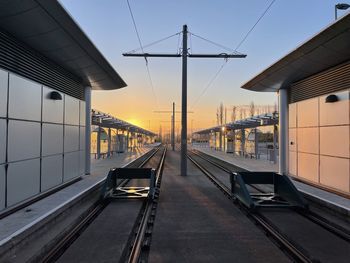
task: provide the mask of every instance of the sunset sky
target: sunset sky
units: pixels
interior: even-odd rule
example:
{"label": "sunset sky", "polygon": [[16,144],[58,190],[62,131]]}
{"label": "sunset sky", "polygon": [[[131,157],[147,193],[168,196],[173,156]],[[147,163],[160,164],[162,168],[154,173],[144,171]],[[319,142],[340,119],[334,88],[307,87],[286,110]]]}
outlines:
{"label": "sunset sky", "polygon": [[[247,54],[247,58],[230,60],[204,95],[198,100],[200,95],[223,63],[222,59],[189,59],[188,70],[188,108],[195,113],[188,116],[190,129],[192,121],[194,130],[215,125],[216,109],[222,101],[228,108],[234,105],[249,104],[252,100],[257,104],[274,104],[277,94],[269,93],[255,93],[240,89],[240,86],[280,58],[317,33],[334,20],[334,5],[340,1],[324,0],[276,0],[268,12],[238,49],[242,53]],[[154,86],[153,93],[148,77],[144,58],[123,57],[122,53],[139,48],[137,37],[135,33],[126,0],[60,0],[63,5],[129,86],[125,88],[113,91],[94,91],[92,102],[94,108],[148,129],[158,132],[160,123],[166,131],[170,124],[170,114],[155,114],[155,110],[171,110],[173,100],[180,110],[181,96],[181,58],[149,58],[149,67]],[[129,0],[137,25],[143,45],[153,42],[181,31],[183,24],[187,24],[190,32],[230,48],[234,50],[271,2],[271,0],[217,0]],[[189,47],[192,53],[222,53],[227,51],[192,36]],[[144,51],[147,52],[178,53],[178,35]],[[345,11],[339,11],[339,16],[343,15]],[[176,119],[181,120],[179,114]]]}

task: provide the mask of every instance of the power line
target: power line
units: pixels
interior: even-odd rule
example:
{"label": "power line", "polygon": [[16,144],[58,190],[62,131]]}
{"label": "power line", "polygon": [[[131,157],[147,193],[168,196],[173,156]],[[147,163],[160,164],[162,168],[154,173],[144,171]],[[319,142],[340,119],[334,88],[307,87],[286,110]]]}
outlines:
{"label": "power line", "polygon": [[212,44],[221,48],[229,52],[235,53],[236,51],[228,47],[227,47],[215,42],[201,36],[195,34],[191,32],[190,34],[202,40]]}
{"label": "power line", "polygon": [[128,52],[125,53],[134,53],[140,50],[142,50],[143,53],[143,49],[144,49],[159,43],[171,38],[177,35],[179,35],[180,37],[181,32],[179,32],[171,35],[158,40],[145,45],[139,48],[134,49]]}
{"label": "power line", "polygon": [[[254,29],[266,14],[270,9],[276,0],[272,0],[270,3],[255,23],[246,34],[236,47],[233,52],[234,53],[236,53],[238,48],[242,45]],[[195,101],[194,105],[192,107],[193,109],[200,99],[209,88],[211,87],[215,80],[221,72],[226,64],[229,62],[227,58],[221,66],[220,66],[218,70],[210,80],[203,90],[200,94]],[[204,38],[201,39],[211,42],[213,44],[218,45],[221,47],[226,49],[226,47],[206,39],[202,39]]]}
{"label": "power line", "polygon": [[[137,27],[132,10],[130,5],[129,0],[127,0],[127,3],[128,7],[132,20],[134,27],[138,40],[140,46],[140,50],[141,49],[143,53],[143,46],[141,40]],[[146,56],[145,58],[147,73],[151,87],[153,95],[155,100],[156,108],[158,108],[158,102],[153,83],[148,63]]]}
{"label": "power line", "polygon": [[235,51],[240,47],[247,38],[249,35],[254,29],[260,21],[265,15],[269,10],[276,0],[272,0],[271,2],[262,14],[258,19],[254,25],[252,27],[247,33],[240,43],[239,43],[235,49]]}

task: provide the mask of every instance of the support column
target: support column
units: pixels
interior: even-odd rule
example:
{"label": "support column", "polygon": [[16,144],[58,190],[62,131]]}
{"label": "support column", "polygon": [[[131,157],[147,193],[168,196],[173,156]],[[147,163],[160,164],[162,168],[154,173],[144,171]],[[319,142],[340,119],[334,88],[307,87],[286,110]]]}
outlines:
{"label": "support column", "polygon": [[99,126],[98,125],[97,140],[97,159],[100,159],[101,155],[101,129],[103,129]]}
{"label": "support column", "polygon": [[182,113],[181,125],[182,123],[181,132],[181,175],[186,177],[187,173],[187,58],[188,54],[187,45],[187,25],[183,25],[183,38],[182,61]]}
{"label": "support column", "polygon": [[242,157],[246,156],[245,155],[245,129],[241,129],[241,149]]}
{"label": "support column", "polygon": [[110,157],[111,155],[111,128],[108,128],[108,151],[107,156]]}
{"label": "support column", "polygon": [[275,165],[277,162],[277,138],[278,134],[277,125],[274,125],[273,128],[273,156],[274,154],[273,161]]}
{"label": "support column", "polygon": [[90,174],[91,168],[91,155],[90,157],[91,151],[91,87],[87,86],[89,87],[85,87],[84,91],[85,101],[85,173],[86,175]]}
{"label": "support column", "polygon": [[282,174],[287,174],[288,172],[288,117],[288,94],[286,89],[279,89],[279,173]]}
{"label": "support column", "polygon": [[221,152],[222,150],[222,133],[221,128],[220,126],[219,137],[219,146]]}
{"label": "support column", "polygon": [[172,150],[175,151],[175,102],[173,102],[173,107],[172,122],[172,136],[171,140],[172,146]]}
{"label": "support column", "polygon": [[236,154],[236,150],[235,152],[236,148],[236,132],[237,131],[233,130],[233,156],[237,155]]}
{"label": "support column", "polygon": [[126,152],[128,152],[129,148],[129,130],[127,130],[126,133],[127,133],[126,138]]}
{"label": "support column", "polygon": [[259,150],[258,145],[259,147],[258,143],[259,145],[258,135],[258,131],[257,133],[258,129],[256,127],[255,129],[255,135],[254,139],[255,145],[254,143],[255,149],[254,148],[255,152],[255,159],[258,159]]}

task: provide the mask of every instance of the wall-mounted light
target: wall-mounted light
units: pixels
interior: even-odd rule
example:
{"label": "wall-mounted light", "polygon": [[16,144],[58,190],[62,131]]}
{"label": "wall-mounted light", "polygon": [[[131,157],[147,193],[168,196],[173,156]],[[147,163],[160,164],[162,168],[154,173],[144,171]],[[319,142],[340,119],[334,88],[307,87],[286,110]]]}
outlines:
{"label": "wall-mounted light", "polygon": [[62,100],[62,96],[59,92],[55,91],[51,91],[53,92],[50,92],[49,97],[51,100]]}
{"label": "wall-mounted light", "polygon": [[338,101],[338,97],[336,95],[332,94],[330,95],[328,95],[325,100],[325,103],[333,103]]}

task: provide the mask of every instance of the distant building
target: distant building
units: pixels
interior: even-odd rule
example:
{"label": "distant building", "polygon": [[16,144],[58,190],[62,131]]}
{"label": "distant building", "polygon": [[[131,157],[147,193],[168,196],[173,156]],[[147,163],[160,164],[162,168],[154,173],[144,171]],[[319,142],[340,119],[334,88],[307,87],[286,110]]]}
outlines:
{"label": "distant building", "polygon": [[0,210],[13,207],[32,198],[69,183],[75,180],[85,173],[89,173],[90,165],[90,139],[86,139],[86,134],[90,134],[91,89],[109,90],[123,88],[126,84],[60,4],[54,0],[36,1],[0,1]]}
{"label": "distant building", "polygon": [[335,22],[307,41],[242,86],[245,89],[262,92],[279,92],[279,100],[280,172],[289,175],[306,182],[350,196],[350,146],[349,142],[350,132],[349,90],[350,86],[350,14]]}

